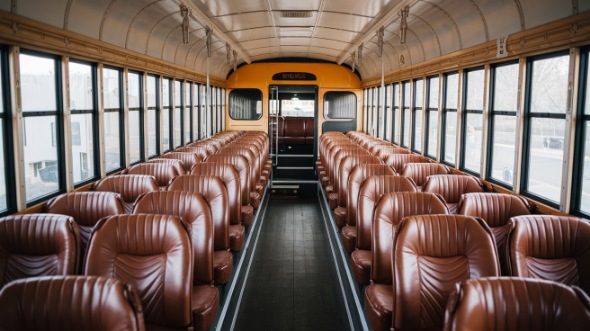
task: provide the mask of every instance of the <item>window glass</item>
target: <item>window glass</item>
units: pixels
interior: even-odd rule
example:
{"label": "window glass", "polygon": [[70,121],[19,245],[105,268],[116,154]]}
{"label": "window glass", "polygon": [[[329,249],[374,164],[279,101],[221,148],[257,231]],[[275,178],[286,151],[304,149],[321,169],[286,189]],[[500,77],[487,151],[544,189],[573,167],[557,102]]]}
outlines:
{"label": "window glass", "polygon": [[444,160],[449,163],[454,164],[455,160],[456,142],[457,116],[457,112],[446,112],[445,138],[444,142],[445,140]]}
{"label": "window glass", "polygon": [[392,134],[394,143],[399,143],[399,135],[397,134],[399,119],[400,111],[399,113],[400,102],[399,98],[400,94],[399,89],[399,83],[394,83],[393,86],[393,125]]}
{"label": "window glass", "polygon": [[134,163],[141,160],[141,144],[140,139],[141,135],[140,128],[140,111],[129,111],[129,132],[130,162]]}
{"label": "window glass", "polygon": [[327,92],[324,96],[324,114],[325,118],[330,119],[356,119],[356,104],[357,106],[356,95],[352,92]]}
{"label": "window glass", "polygon": [[158,154],[157,149],[157,77],[148,75],[147,78],[147,148],[149,157],[154,156]]}
{"label": "window glass", "polygon": [[495,115],[493,118],[494,123],[493,124],[494,131],[493,143],[492,147],[493,151],[491,163],[491,172],[490,177],[512,187],[513,182],[514,157],[515,153],[516,121],[516,116],[511,116]]}
{"label": "window glass", "polygon": [[120,78],[119,71],[114,69],[104,68],[103,71],[103,104],[105,109],[120,109]]}
{"label": "window glass", "polygon": [[565,119],[537,118],[535,117],[531,119],[530,129],[531,129],[530,153],[527,191],[556,202],[560,201],[561,182],[563,162],[563,148],[565,124]]}
{"label": "window glass", "polygon": [[141,76],[136,73],[128,72],[128,105],[130,109],[137,108],[141,107],[141,86],[140,82]]}
{"label": "window glass", "polygon": [[170,142],[171,144],[170,137],[171,132],[170,129],[170,116],[171,112],[170,107],[171,96],[170,85],[170,79],[166,78],[162,80],[162,101],[163,107],[161,111],[161,127],[162,151],[167,151],[171,149]]}
{"label": "window glass", "polygon": [[560,56],[534,61],[532,65],[532,84],[530,106],[530,112],[535,113],[565,113],[567,106],[568,72],[569,68],[569,55]]}
{"label": "window glass", "polygon": [[472,172],[479,174],[480,170],[481,155],[483,146],[482,136],[483,132],[484,74],[484,69],[466,71],[465,76],[465,96],[466,100],[465,119],[463,130],[463,137],[464,147],[462,148],[463,158],[463,168]]}
{"label": "window glass", "polygon": [[496,66],[492,68],[493,86],[494,90],[492,91],[491,118],[492,129],[490,133],[491,137],[490,166],[488,176],[493,179],[509,187],[513,186],[513,175],[516,140],[516,116],[518,96],[518,84],[519,66],[516,62],[512,64]]}
{"label": "window glass", "polygon": [[[24,128],[23,132],[24,138],[24,156],[25,170],[26,200],[31,201],[39,198],[59,191],[59,179],[60,174],[58,166],[58,139],[56,123],[57,116],[36,116],[32,117],[24,117],[23,122]],[[23,99],[27,97],[34,97],[33,95],[27,96],[23,95]]]}
{"label": "window glass", "polygon": [[57,111],[56,68],[56,60],[49,58],[25,54],[20,54],[19,60],[20,62],[20,84],[22,100],[22,108],[23,112],[34,111]]}
{"label": "window glass", "polygon": [[89,113],[84,114],[71,114],[72,150],[74,177],[74,182],[77,183],[82,182],[91,178],[95,177],[94,160],[95,151],[94,148],[93,121],[93,114]]}
{"label": "window glass", "polygon": [[262,116],[262,92],[257,89],[235,89],[230,92],[229,98],[230,118],[237,120],[259,120]]}
{"label": "window glass", "polygon": [[91,65],[73,62],[69,62],[69,77],[70,109],[73,110],[94,110],[94,98],[93,75],[92,73],[93,69]]}
{"label": "window glass", "polygon": [[527,126],[528,130],[527,162],[528,170],[525,179],[525,191],[539,196],[557,204],[560,200],[561,192],[561,184],[563,165],[563,147],[565,139],[565,112],[567,104],[568,86],[569,54],[533,60],[529,64],[532,78],[528,86],[530,93],[530,97],[528,101],[528,110],[529,114]]}
{"label": "window glass", "polygon": [[403,114],[403,130],[402,145],[406,147],[409,147],[410,143],[410,112],[409,108],[404,107]]}
{"label": "window glass", "polygon": [[120,168],[121,166],[120,144],[119,113],[117,112],[105,112],[104,116],[105,118],[104,122],[105,124],[105,151],[106,171],[108,172]]}
{"label": "window glass", "polygon": [[181,120],[182,112],[182,86],[180,81],[174,80],[174,105],[175,109],[174,109],[173,138],[173,146],[178,147],[182,145],[182,118]]}
{"label": "window glass", "polygon": [[423,79],[419,79],[414,82],[414,107],[416,108],[420,108],[422,107],[423,97]]}
{"label": "window glass", "polygon": [[184,129],[185,135],[184,139],[185,143],[187,143],[191,141],[191,86],[192,84],[186,81],[185,86],[185,102],[184,125]]}
{"label": "window glass", "polygon": [[199,107],[199,85],[194,83],[193,88],[193,92],[192,90],[193,98],[192,100],[193,104],[192,117],[193,123],[193,140],[195,141],[199,140]]}
{"label": "window glass", "polygon": [[445,109],[457,109],[458,95],[458,74],[456,73],[446,75],[446,100]]}
{"label": "window glass", "polygon": [[387,141],[391,141],[392,140],[391,136],[393,121],[392,123],[393,118],[392,109],[392,85],[387,85],[385,91],[386,119],[386,124],[384,136]]}
{"label": "window glass", "polygon": [[[0,212],[8,210],[7,190],[6,177],[6,171],[7,171],[4,157],[5,149],[4,144],[5,146],[4,135],[4,127],[5,121],[0,118],[0,152],[2,157],[0,157]],[[0,100],[1,105],[5,100]],[[2,90],[0,86],[0,91]]]}
{"label": "window glass", "polygon": [[428,106],[428,116],[427,126],[428,138],[427,145],[426,154],[434,158],[438,157],[437,156],[438,148],[437,140],[438,142],[438,118],[439,96],[439,76],[428,77],[428,94],[427,98]]}
{"label": "window glass", "polygon": [[424,84],[422,79],[414,80],[414,119],[412,124],[413,128],[412,132],[413,136],[413,143],[412,147],[414,151],[420,152],[422,149],[422,106],[424,94]]}

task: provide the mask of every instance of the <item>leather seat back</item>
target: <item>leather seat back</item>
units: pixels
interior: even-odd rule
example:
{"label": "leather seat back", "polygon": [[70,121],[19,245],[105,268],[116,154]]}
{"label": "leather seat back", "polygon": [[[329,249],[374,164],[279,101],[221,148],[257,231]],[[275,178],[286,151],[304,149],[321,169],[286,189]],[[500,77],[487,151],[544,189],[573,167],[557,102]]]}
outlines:
{"label": "leather seat back", "polygon": [[230,145],[233,148],[244,148],[249,149],[254,157],[255,162],[254,167],[256,180],[259,181],[262,171],[263,157],[258,145],[254,143],[252,139],[241,139]]}
{"label": "leather seat back", "polygon": [[249,148],[236,146],[233,144],[228,147],[224,148],[220,153],[224,154],[237,155],[244,156],[248,162],[249,166],[249,177],[248,181],[249,185],[249,189],[248,192],[255,192],[256,190],[255,188],[259,178],[257,169],[258,169],[257,157],[255,156]]}
{"label": "leather seat back", "polygon": [[429,176],[433,175],[446,174],[450,174],[450,169],[446,166],[442,164],[438,163],[406,163],[401,174],[401,175],[412,178],[416,185],[420,188],[423,186]]}
{"label": "leather seat back", "polygon": [[52,214],[22,214],[6,216],[0,219],[0,289],[6,284],[19,278],[58,275],[74,275],[78,270],[78,264],[80,260],[80,236],[78,227],[71,216]]}
{"label": "leather seat back", "polygon": [[586,330],[590,324],[590,298],[578,288],[570,287],[557,283],[539,280],[502,277],[504,278],[492,278],[470,279],[457,286],[450,298],[446,309],[444,331],[464,330],[497,331],[503,330],[524,331],[575,330]]}
{"label": "leather seat back", "polygon": [[393,246],[393,271],[395,275],[393,325],[393,329],[440,329],[443,325],[446,302],[456,283],[466,279],[498,276],[500,271],[497,253],[494,246],[494,239],[485,222],[474,218],[460,215],[422,215],[405,218],[397,228]]}
{"label": "leather seat back", "polygon": [[353,169],[349,176],[348,187],[347,202],[346,206],[347,210],[346,217],[347,215],[347,225],[352,226],[356,226],[357,222],[358,202],[360,189],[367,178],[371,176],[388,175],[392,176],[396,175],[392,168],[382,164],[360,164]]}
{"label": "leather seat back", "polygon": [[386,175],[384,176],[371,176],[366,179],[361,187],[359,192],[357,212],[357,249],[367,250],[371,250],[372,244],[373,223],[375,215],[375,209],[379,201],[383,195],[389,192],[418,192],[412,180],[406,177]]}
{"label": "leather seat back", "polygon": [[199,159],[204,160],[209,156],[215,154],[212,152],[216,149],[210,147],[210,145],[206,145],[202,144],[204,145],[189,145],[184,147],[180,147],[174,150],[174,152],[185,153],[191,153],[197,156]]}
{"label": "leather seat back", "polygon": [[422,188],[423,192],[429,192],[439,194],[444,198],[448,205],[451,213],[457,213],[457,207],[463,194],[468,193],[475,193],[484,191],[482,182],[476,177],[468,175],[460,175],[451,174],[447,175],[432,175],[428,177]]}
{"label": "leather seat back", "polygon": [[315,122],[313,117],[309,118],[304,118],[305,126],[305,144],[311,145],[314,143],[315,133],[315,127],[314,129]]}
{"label": "leather seat back", "polygon": [[500,258],[502,271],[505,276],[509,274],[506,258],[507,250],[506,244],[510,226],[508,223],[511,217],[530,214],[530,208],[528,202],[521,197],[515,195],[499,193],[465,193],[459,205],[459,214],[483,218],[491,229],[494,235]]}
{"label": "leather seat back", "polygon": [[375,283],[382,284],[391,284],[392,280],[392,267],[391,263],[392,259],[392,228],[396,229],[402,219],[409,216],[420,215],[449,214],[445,201],[439,196],[431,193],[413,192],[390,192],[383,195],[375,208],[375,219],[373,223],[372,244],[371,248],[372,254],[371,280]]}
{"label": "leather seat back", "polygon": [[63,194],[53,198],[46,202],[43,209],[44,213],[49,213],[67,215],[72,217],[79,227],[80,231],[81,253],[82,258],[87,246],[88,239],[95,225],[101,218],[124,213],[124,209],[123,202],[119,194],[111,192],[91,192],[72,192]]}
{"label": "leather seat back", "polygon": [[138,294],[134,287],[119,280],[110,278],[87,276],[57,276],[25,279],[15,281],[5,287],[0,293],[0,326],[0,330],[25,331],[33,330],[42,331],[69,331],[86,330],[103,331],[118,330],[141,331],[145,330],[143,312]]}
{"label": "leather seat back", "polygon": [[169,152],[158,157],[161,157],[159,158],[176,159],[181,160],[183,165],[186,173],[189,173],[196,164],[202,162],[204,159],[199,156],[199,155],[195,153],[179,152]]}
{"label": "leather seat back", "polygon": [[227,191],[224,185],[218,177],[211,176],[186,175],[177,177],[173,181],[168,188],[169,191],[182,191],[198,193],[204,197],[210,209],[214,228],[214,250],[228,250],[229,248],[229,202]]}
{"label": "leather seat back", "polygon": [[284,120],[284,144],[305,144],[305,123],[303,118],[291,117],[286,117]]}
{"label": "leather seat back", "polygon": [[166,191],[162,192],[151,192],[141,197],[134,207],[134,214],[157,214],[177,216],[186,223],[190,225],[191,240],[193,249],[193,260],[194,270],[193,279],[194,285],[209,284],[213,283],[213,240],[214,236],[210,210],[205,199],[201,195],[197,193],[177,191]]}
{"label": "leather seat back", "polygon": [[390,154],[412,154],[412,152],[408,149],[393,145],[389,146],[385,145],[381,145],[377,147],[376,146],[374,154],[384,161],[385,161]]}
{"label": "leather seat back", "polygon": [[401,173],[405,165],[409,163],[429,163],[430,161],[429,159],[423,156],[415,154],[389,154],[385,160],[385,164],[392,167],[396,172]]}
{"label": "leather seat back", "polygon": [[148,162],[134,165],[126,169],[122,174],[138,174],[149,175],[153,176],[156,180],[160,189],[165,189],[171,181],[173,179],[178,176],[183,174],[179,172],[178,168],[171,164],[161,163],[150,163]]}
{"label": "leather seat back", "polygon": [[[205,149],[205,154],[210,155],[218,153],[221,148],[221,144],[218,142],[214,141],[210,141],[205,139],[206,140],[201,140],[187,145],[186,147],[204,147]],[[196,154],[201,155],[200,151]],[[175,150],[179,152],[179,149]]]}
{"label": "leather seat back", "polygon": [[508,240],[508,264],[510,268],[510,276],[543,279],[562,283],[569,286],[578,286],[590,294],[590,223],[586,220],[580,218],[565,216],[541,215],[529,215],[510,218],[509,225],[511,229]]}
{"label": "leather seat back", "polygon": [[[250,166],[245,156],[228,153],[222,153],[220,154],[212,155],[205,161],[212,163],[226,164],[232,166],[238,174],[238,181],[240,188],[241,195],[239,200],[241,205],[245,205],[249,204],[250,194],[249,196],[250,188]],[[198,171],[194,171],[193,174],[199,174]]]}
{"label": "leather seat back", "polygon": [[186,174],[184,163],[180,160],[179,159],[163,158],[155,158],[147,160],[146,163],[158,163],[169,164],[175,167],[176,170],[179,175],[183,175]]}
{"label": "leather seat back", "polygon": [[381,160],[374,156],[367,154],[361,155],[353,155],[346,157],[341,161],[339,169],[338,200],[338,205],[341,207],[347,207],[347,199],[349,187],[349,182],[350,174],[356,167],[360,165],[373,164],[382,164]]}
{"label": "leather seat back", "polygon": [[341,149],[336,153],[334,154],[334,158],[331,165],[330,174],[330,182],[333,184],[334,192],[339,192],[340,176],[341,164],[343,160],[347,157],[352,156],[370,156],[366,150],[356,147],[357,148],[346,149]]}
{"label": "leather seat back", "polygon": [[[192,320],[191,304],[192,288],[191,278],[193,265],[191,259],[191,242],[188,228],[178,217],[167,215],[143,214],[139,215],[118,215],[101,220],[90,238],[84,274],[113,278],[132,284],[137,288],[142,304],[146,323],[164,327],[173,327],[178,328],[191,326]],[[149,194],[156,195],[169,192],[157,192]]]}
{"label": "leather seat back", "polygon": [[241,224],[241,214],[240,210],[241,202],[241,196],[240,179],[238,174],[233,166],[227,164],[219,163],[204,162],[196,165],[192,170],[191,175],[206,176],[211,176],[218,177],[223,183],[228,193],[228,198],[229,204],[228,215],[231,225]]}
{"label": "leather seat back", "polygon": [[116,175],[108,176],[95,183],[92,187],[93,191],[114,192],[120,194],[123,201],[125,213],[131,213],[133,209],[133,206],[139,196],[148,192],[158,191],[159,189],[154,177],[149,175]]}
{"label": "leather seat back", "polygon": [[368,150],[372,155],[377,156],[378,156],[378,153],[381,149],[382,148],[390,146],[395,146],[390,143],[390,142],[382,141],[384,142],[380,142],[372,144],[368,146]]}

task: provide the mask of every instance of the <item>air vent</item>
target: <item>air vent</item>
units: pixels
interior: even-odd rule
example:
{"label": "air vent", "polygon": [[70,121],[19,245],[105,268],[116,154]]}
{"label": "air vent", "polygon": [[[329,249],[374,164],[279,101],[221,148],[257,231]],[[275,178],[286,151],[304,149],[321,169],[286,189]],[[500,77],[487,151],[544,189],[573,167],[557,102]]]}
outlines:
{"label": "air vent", "polygon": [[313,12],[311,11],[282,11],[281,13],[281,17],[286,18],[309,18],[313,16]]}

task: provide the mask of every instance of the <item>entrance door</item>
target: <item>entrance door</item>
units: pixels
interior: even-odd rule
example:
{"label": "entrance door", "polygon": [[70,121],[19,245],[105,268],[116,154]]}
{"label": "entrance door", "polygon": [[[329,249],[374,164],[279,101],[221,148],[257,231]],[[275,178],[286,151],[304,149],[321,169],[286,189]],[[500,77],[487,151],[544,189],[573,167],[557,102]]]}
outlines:
{"label": "entrance door", "polygon": [[269,137],[271,141],[271,154],[273,159],[272,186],[276,191],[284,186],[301,188],[301,184],[317,184],[317,179],[314,169],[316,155],[317,109],[317,86],[303,85],[276,85],[270,87],[269,95],[270,99]]}

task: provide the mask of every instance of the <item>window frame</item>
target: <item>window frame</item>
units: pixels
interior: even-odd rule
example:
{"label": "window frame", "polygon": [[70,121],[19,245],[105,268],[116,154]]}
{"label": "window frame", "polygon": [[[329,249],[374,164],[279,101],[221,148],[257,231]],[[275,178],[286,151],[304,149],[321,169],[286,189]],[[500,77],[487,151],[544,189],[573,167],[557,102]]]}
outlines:
{"label": "window frame", "polygon": [[139,122],[139,159],[134,161],[130,160],[130,165],[138,164],[145,161],[146,159],[144,151],[145,147],[144,134],[145,130],[144,125],[144,110],[145,106],[144,101],[145,98],[144,93],[144,82],[145,76],[143,72],[139,71],[131,70],[127,70],[127,79],[129,79],[129,75],[133,74],[138,76],[139,86],[138,85],[139,93],[139,107],[128,107],[128,120],[126,124],[128,129],[129,134],[126,138],[130,140],[130,124],[131,126],[130,118],[129,120],[131,112],[139,112],[138,116]]}
{"label": "window frame", "polygon": [[[457,108],[447,108],[448,101],[447,99],[448,81],[448,77],[453,74],[457,75],[457,86],[460,82],[459,78],[459,71],[451,71],[443,73],[443,77],[442,92],[440,96],[442,99],[442,105],[441,109],[442,113],[442,118],[439,133],[441,143],[439,147],[440,151],[440,162],[448,166],[453,167],[457,164],[457,160],[455,159],[454,162],[450,162],[445,159],[446,149],[447,121],[448,113],[451,112],[456,114],[457,120],[459,119],[458,112],[459,100],[456,100],[457,104]],[[458,125],[455,122],[456,130]],[[456,135],[460,132],[456,131]],[[456,159],[456,149],[455,151],[455,157]],[[456,140],[455,143],[456,146]]]}
{"label": "window frame", "polygon": [[[163,146],[163,141],[165,137],[163,136],[164,132],[163,128],[163,124],[161,121],[158,126],[162,135],[161,134],[162,141],[160,145],[162,146],[164,150],[160,149],[160,153],[165,153],[173,150],[173,103],[174,99],[173,90],[173,83],[174,79],[170,77],[163,77],[161,80],[162,82],[160,91],[162,91],[162,96],[161,109],[162,115],[158,118],[162,118],[166,109],[168,110],[168,142],[167,146]],[[166,97],[163,92],[163,88],[166,81],[168,84],[168,106],[164,106],[164,101]]]}
{"label": "window frame", "polygon": [[25,187],[25,205],[27,208],[48,200],[66,192],[66,162],[65,151],[64,128],[63,87],[62,56],[28,49],[20,49],[20,55],[26,55],[52,59],[54,62],[55,76],[56,110],[46,111],[48,110],[28,111],[24,111],[21,109],[20,113],[22,117],[23,129],[23,140],[26,136],[25,118],[32,117],[55,116],[55,126],[56,130],[55,134],[56,144],[56,160],[58,176],[58,189],[54,192],[39,196],[29,201],[26,198],[26,184]]}
{"label": "window frame", "polygon": [[[411,97],[413,101],[412,103],[411,118],[410,128],[411,132],[410,140],[411,144],[411,150],[416,153],[422,154],[424,143],[423,139],[424,117],[424,101],[425,83],[424,78],[420,77],[412,80],[413,89],[412,90],[413,92]],[[420,146],[416,147],[416,134],[418,130],[416,130],[416,115],[418,111],[422,113],[420,125],[420,133],[422,136],[420,140]],[[416,91],[418,91],[416,87],[418,82],[422,81],[422,91],[421,95],[417,95]],[[418,97],[422,99],[421,106],[419,107],[416,106],[416,101]]]}
{"label": "window frame", "polygon": [[14,151],[14,144],[6,142],[13,141],[12,112],[12,98],[10,82],[10,60],[8,47],[0,46],[0,64],[1,68],[0,73],[2,96],[0,100],[3,104],[3,111],[0,115],[2,122],[3,139],[4,145],[3,154],[5,169],[5,173],[0,175],[5,176],[6,204],[6,210],[0,212],[0,216],[4,216],[9,215],[17,211],[16,198],[15,162]]}
{"label": "window frame", "polygon": [[[162,96],[161,95],[161,76],[154,74],[146,74],[146,84],[150,77],[153,77],[155,80],[155,106],[150,106],[148,101],[146,104],[147,116],[149,122],[149,114],[150,110],[155,110],[155,132],[156,138],[155,145],[155,154],[149,155],[149,148],[147,148],[148,152],[146,159],[149,159],[157,157],[160,155],[161,146],[160,135],[161,130],[160,128],[161,122],[160,118],[161,110],[161,105],[160,101]],[[149,132],[148,134],[148,141],[149,139]],[[146,89],[147,92],[147,86]]]}
{"label": "window frame", "polygon": [[[411,149],[411,126],[412,126],[411,119],[411,109],[413,94],[412,88],[412,84],[410,80],[406,80],[401,82],[401,90],[402,94],[401,101],[401,126],[400,130],[401,134],[400,139],[400,146],[405,147],[403,148]],[[410,132],[406,133],[406,125],[405,127],[406,116],[409,116],[408,121],[408,126],[407,128]],[[407,87],[408,99],[408,103],[406,106],[405,97],[406,89]],[[407,133],[407,142],[405,139]]]}
{"label": "window frame", "polygon": [[[459,133],[461,137],[459,137],[461,146],[459,158],[459,169],[464,172],[470,174],[479,178],[481,171],[481,161],[482,163],[481,154],[485,146],[482,145],[482,150],[480,150],[480,164],[479,171],[476,172],[471,169],[467,169],[465,166],[467,140],[468,128],[467,122],[468,114],[478,114],[482,116],[482,143],[483,141],[483,128],[485,120],[484,118],[485,114],[484,112],[486,91],[485,90],[486,85],[485,82],[485,69],[484,65],[472,68],[464,69],[462,75],[463,77],[461,89],[462,93],[461,97],[462,103],[461,120],[463,124]],[[468,75],[472,72],[479,71],[480,69],[483,73],[483,80],[482,102],[481,109],[467,109],[469,80]]]}
{"label": "window frame", "polygon": [[[531,112],[532,78],[534,61],[537,61],[566,55],[571,56],[568,51],[558,51],[527,57],[526,62],[526,76],[524,89],[525,93],[525,99],[523,115],[523,135],[522,158],[520,184],[520,194],[533,199],[554,208],[559,209],[562,202],[560,193],[560,199],[557,203],[528,190],[528,181],[530,173],[531,146],[531,124],[533,118],[539,118],[560,119],[567,121],[566,116],[568,112],[560,113],[547,113]],[[560,174],[561,187],[564,184],[562,174]],[[566,159],[563,157],[562,162]]]}
{"label": "window frame", "polygon": [[[514,111],[496,110],[494,101],[496,90],[496,69],[499,67],[514,65],[520,65],[518,60],[504,62],[495,63],[490,66],[489,92],[488,101],[489,99],[488,122],[488,145],[486,153],[485,176],[485,180],[510,190],[513,190],[514,186],[514,180],[510,185],[503,182],[492,177],[493,165],[493,147],[495,139],[495,116],[514,116],[516,122],[518,118],[518,106],[519,100],[517,100],[517,107]],[[515,143],[515,150],[518,146],[518,128],[516,128]],[[514,164],[516,164],[516,158],[515,156]],[[514,165],[513,169],[509,169],[514,171]]]}
{"label": "window frame", "polygon": [[[93,137],[94,159],[93,165],[95,170],[94,176],[90,177],[85,180],[78,182],[72,182],[75,188],[77,188],[85,185],[100,178],[101,173],[100,168],[101,160],[99,150],[100,152],[100,147],[98,123],[99,116],[98,111],[98,93],[99,95],[98,86],[98,63],[71,58],[68,62],[87,65],[91,67],[93,95],[93,101],[92,99],[93,109],[91,110],[72,110],[70,106],[70,115],[81,114],[92,114]],[[73,158],[71,162],[75,162]]]}
{"label": "window frame", "polygon": [[587,129],[590,124],[590,113],[585,114],[585,109],[586,103],[590,103],[590,93],[585,93],[590,83],[587,76],[590,75],[590,47],[583,47],[580,52],[579,82],[577,115],[575,140],[574,149],[574,161],[573,172],[571,178],[572,185],[571,190],[570,213],[577,216],[590,219],[590,211],[585,213],[582,209],[582,193],[583,185],[585,149],[590,146],[586,146],[586,138],[590,133]]}
{"label": "window frame", "polygon": [[[441,77],[437,74],[435,75],[427,76],[425,80],[426,80],[425,88],[426,98],[424,107],[426,110],[423,120],[426,124],[425,129],[425,139],[424,155],[429,158],[434,160],[438,160],[438,154],[440,151],[439,141],[438,137],[440,136],[440,124],[438,119],[440,110],[440,100],[441,96],[440,89],[440,83]],[[431,123],[430,118],[431,112],[435,112],[437,119],[437,136],[433,138],[435,139],[436,151],[436,155],[432,155],[429,147],[430,145],[430,127]],[[431,107],[430,102],[431,89],[432,81],[435,77],[437,80],[437,102],[436,107]]]}
{"label": "window frame", "polygon": [[400,146],[400,135],[397,134],[398,130],[397,126],[399,125],[398,120],[400,117],[400,98],[401,82],[396,82],[392,84],[392,101],[393,99],[392,106],[393,104],[392,111],[392,143],[396,145]]}

